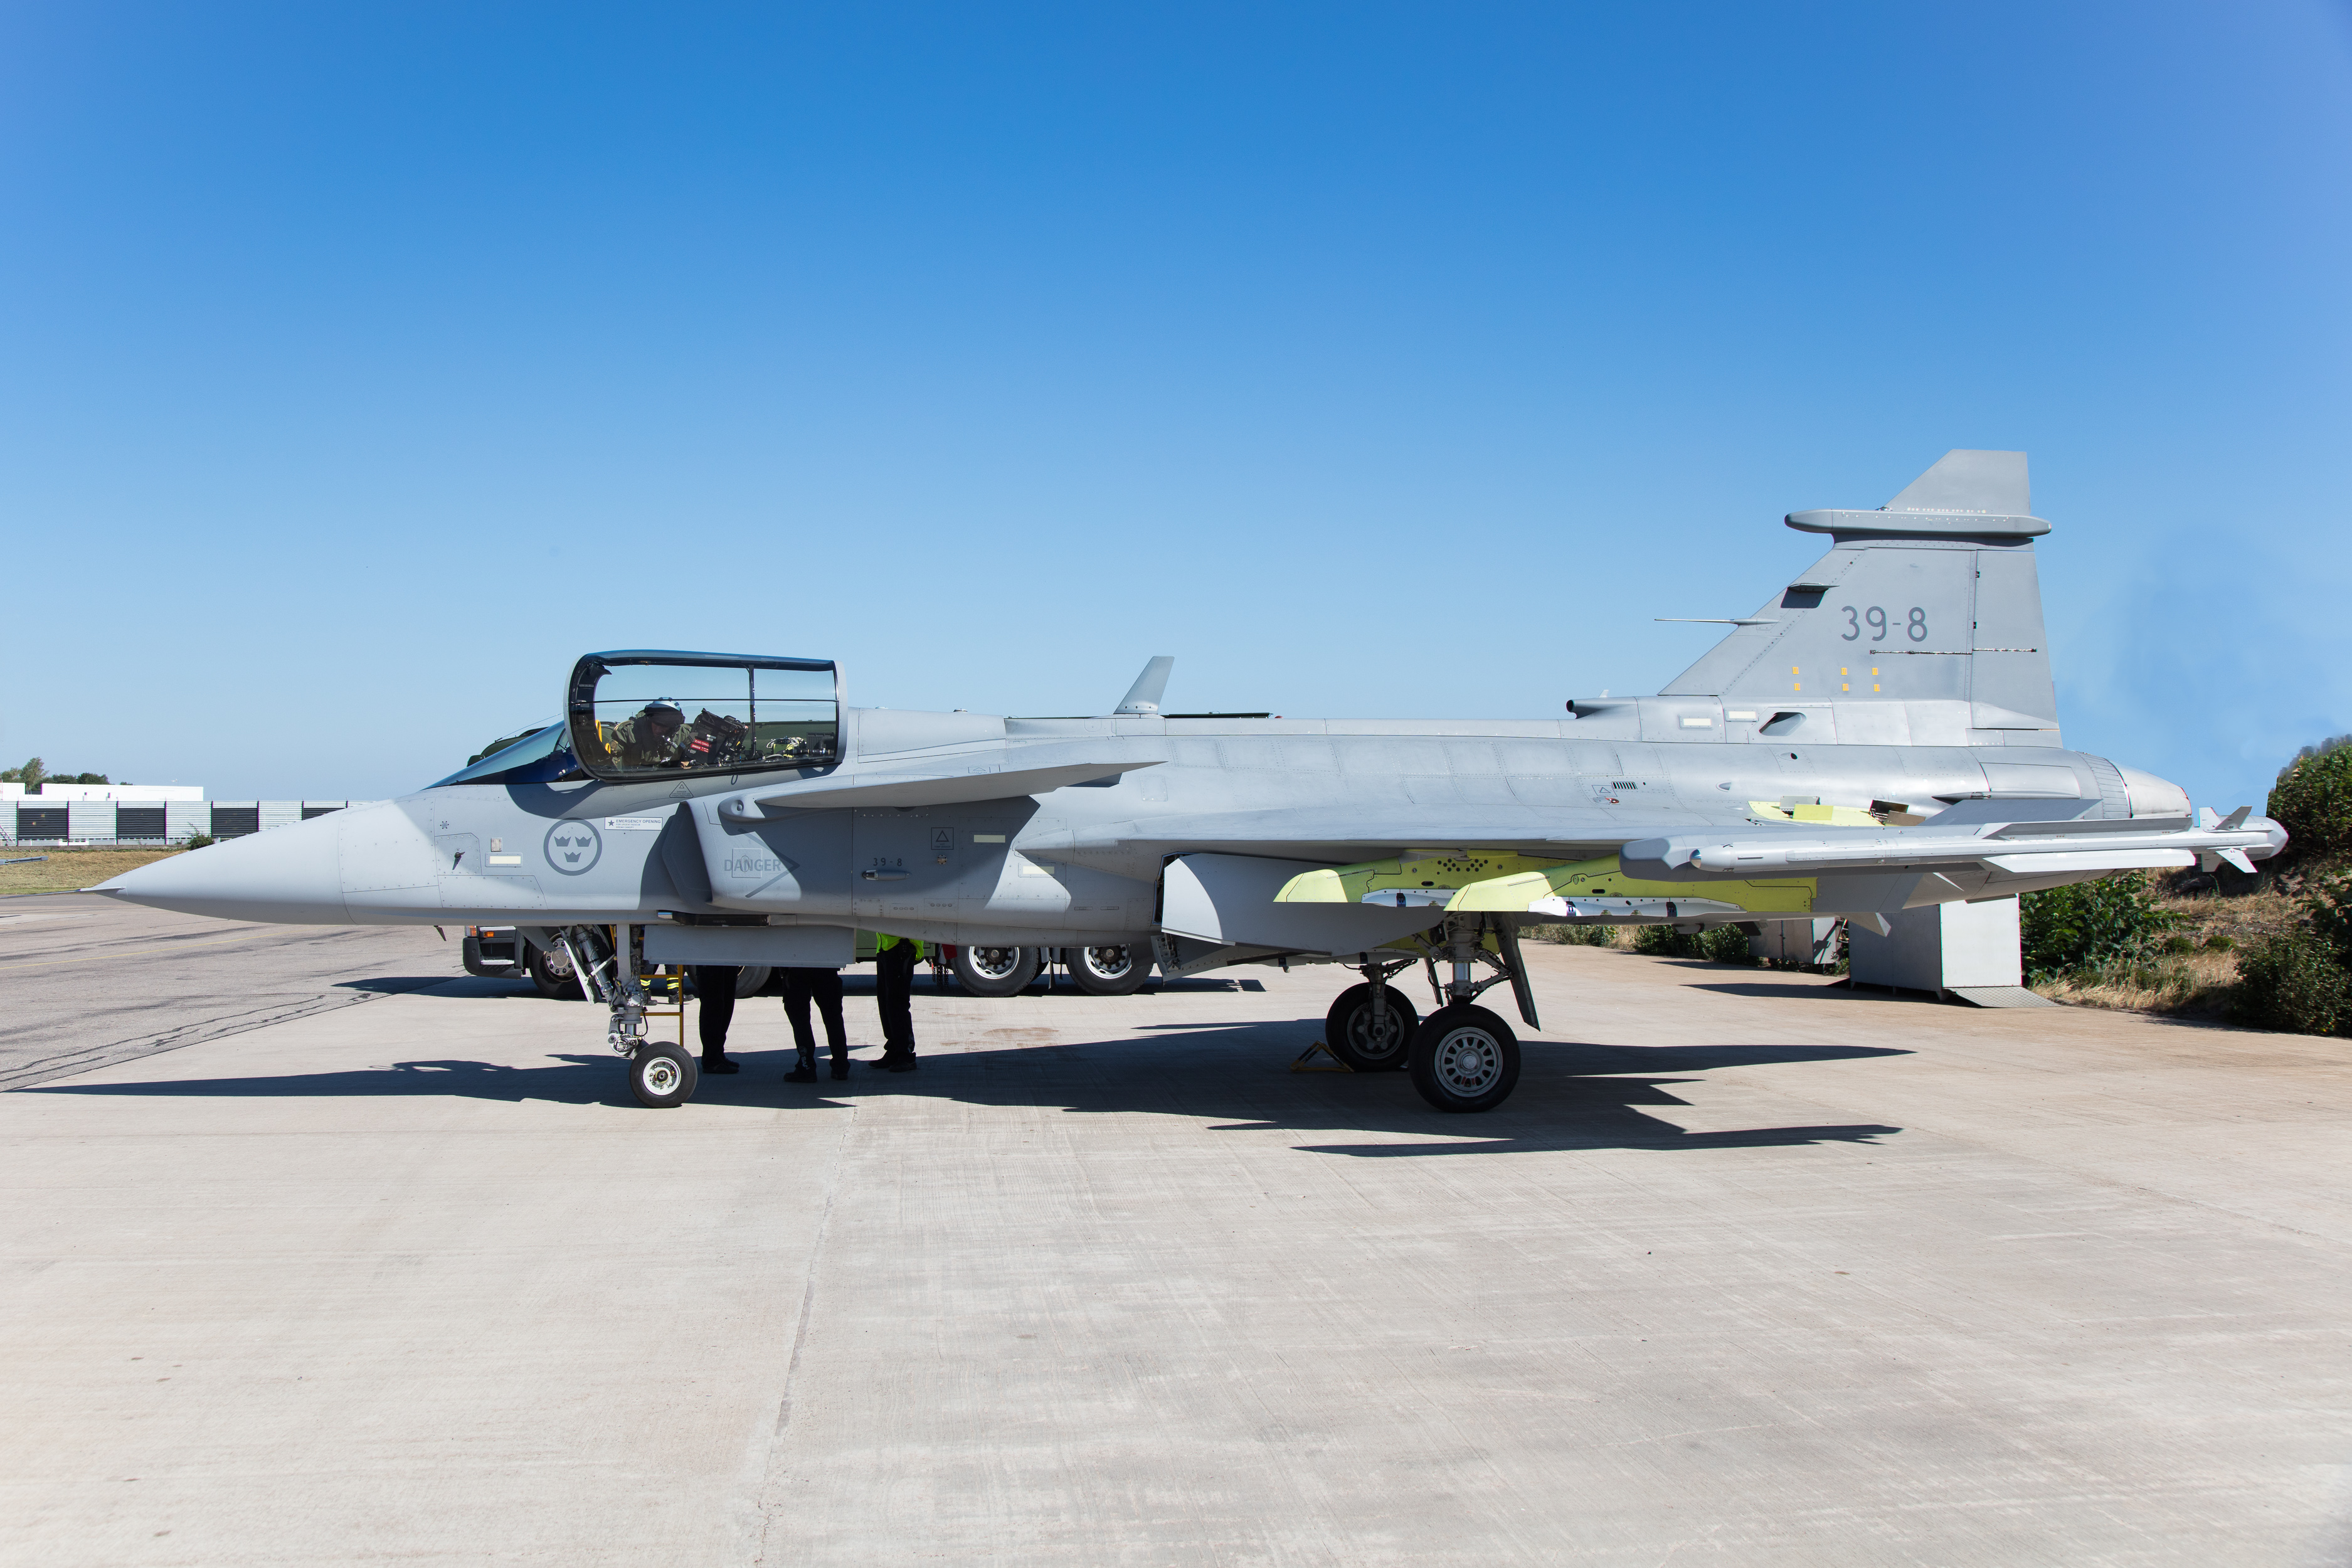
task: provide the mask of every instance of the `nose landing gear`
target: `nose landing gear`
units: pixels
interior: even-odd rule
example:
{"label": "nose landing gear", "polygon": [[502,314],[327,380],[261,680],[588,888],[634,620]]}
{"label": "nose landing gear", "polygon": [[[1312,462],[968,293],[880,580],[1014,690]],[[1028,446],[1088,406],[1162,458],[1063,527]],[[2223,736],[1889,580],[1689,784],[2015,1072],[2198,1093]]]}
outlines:
{"label": "nose landing gear", "polygon": [[683,1047],[684,971],[667,983],[675,987],[676,1006],[653,1012],[680,1019],[681,1041],[676,1044],[649,1039],[646,1025],[652,998],[636,973],[641,960],[641,937],[637,927],[621,927],[608,938],[606,927],[569,926],[553,934],[564,965],[575,977],[584,977],[609,1008],[607,1047],[627,1059],[631,1092],[648,1108],[673,1108],[691,1098],[698,1085],[699,1067]]}
{"label": "nose landing gear", "polygon": [[656,1109],[675,1107],[691,1098],[698,1083],[698,1067],[693,1057],[675,1044],[647,1043],[636,1047],[629,1062],[629,1080],[632,1092],[641,1104]]}

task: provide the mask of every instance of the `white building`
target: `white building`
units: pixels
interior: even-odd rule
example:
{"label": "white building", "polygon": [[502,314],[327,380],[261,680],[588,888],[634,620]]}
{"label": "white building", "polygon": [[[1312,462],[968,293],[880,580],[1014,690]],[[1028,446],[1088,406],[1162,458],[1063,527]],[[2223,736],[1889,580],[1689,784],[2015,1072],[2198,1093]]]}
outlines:
{"label": "white building", "polygon": [[204,786],[131,784],[86,784],[46,781],[38,795],[28,795],[22,783],[0,782],[0,805],[23,800],[33,804],[83,801],[184,802],[204,800]]}
{"label": "white building", "polygon": [[46,784],[39,794],[27,794],[21,783],[0,784],[0,842],[16,845],[166,844],[201,834],[215,838],[238,837],[301,821],[359,803],[341,800],[205,801],[203,786]]}

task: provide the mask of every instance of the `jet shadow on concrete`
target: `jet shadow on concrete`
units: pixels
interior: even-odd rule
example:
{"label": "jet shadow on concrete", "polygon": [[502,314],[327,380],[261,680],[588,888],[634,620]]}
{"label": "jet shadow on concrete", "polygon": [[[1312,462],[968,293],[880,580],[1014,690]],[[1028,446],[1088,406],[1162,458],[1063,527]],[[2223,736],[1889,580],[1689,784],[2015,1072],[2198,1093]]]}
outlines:
{"label": "jet shadow on concrete", "polygon": [[[1152,1037],[1003,1046],[927,1057],[916,1074],[882,1075],[860,1058],[848,1082],[791,1087],[781,1082],[789,1050],[737,1051],[741,1075],[703,1078],[694,1103],[679,1113],[730,1105],[825,1110],[872,1095],[918,1095],[982,1105],[1059,1105],[1071,1114],[1155,1113],[1202,1119],[1212,1130],[1412,1135],[1412,1142],[1304,1142],[1302,1152],[1381,1158],[1621,1148],[1690,1151],[1874,1142],[1902,1130],[1881,1124],[1819,1124],[1691,1133],[1650,1110],[1690,1103],[1671,1091],[1714,1069],[1906,1054],[1885,1047],[1736,1044],[1650,1047],[1528,1041],[1518,1091],[1504,1107],[1479,1116],[1450,1116],[1425,1106],[1404,1074],[1290,1073],[1286,1068],[1313,1030],[1302,1022],[1176,1028]],[[17,1093],[165,1098],[453,1097],[513,1103],[529,1100],[634,1107],[617,1058],[580,1052],[520,1067],[463,1058],[416,1059],[370,1068],[283,1076],[36,1086]]]}
{"label": "jet shadow on concrete", "polygon": [[[495,998],[533,1002],[544,1000],[532,984],[502,976],[444,975],[425,977],[380,977],[337,982],[340,989],[390,994],[425,994],[431,999],[470,999]],[[1254,978],[1240,979],[1186,977],[1172,981],[1154,980],[1133,994],[1148,996],[1159,993],[1198,994],[1263,992],[1263,983]],[[1096,1000],[1066,981],[1048,986],[1040,980],[1017,994],[1030,998],[1047,997]],[[845,996],[873,996],[877,988],[875,975],[846,971],[843,975]],[[961,997],[965,994],[954,986],[940,989],[929,978],[917,978],[916,994]],[[779,994],[772,984],[755,995],[772,997]]]}

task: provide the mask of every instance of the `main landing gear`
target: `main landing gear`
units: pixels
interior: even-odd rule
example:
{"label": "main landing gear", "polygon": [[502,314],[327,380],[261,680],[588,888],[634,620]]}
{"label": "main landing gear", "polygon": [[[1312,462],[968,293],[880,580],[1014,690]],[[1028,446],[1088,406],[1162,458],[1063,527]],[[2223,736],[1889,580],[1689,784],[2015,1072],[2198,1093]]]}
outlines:
{"label": "main landing gear", "polygon": [[1392,1071],[1405,1068],[1421,1019],[1411,1002],[1387,981],[1412,964],[1408,958],[1390,964],[1370,963],[1361,969],[1367,982],[1344,990],[1327,1012],[1325,1047],[1356,1072]]}
{"label": "main landing gear", "polygon": [[[1474,1004],[1485,989],[1509,982],[1524,1021],[1535,1027],[1536,1013],[1514,929],[1506,921],[1473,915],[1448,917],[1441,932],[1421,939],[1422,957],[1442,1005],[1424,1020],[1389,981],[1412,963],[1410,958],[1363,966],[1364,983],[1343,991],[1327,1016],[1325,1043],[1331,1053],[1358,1072],[1408,1069],[1416,1090],[1433,1107],[1450,1112],[1484,1111],[1502,1103],[1514,1089],[1521,1068],[1517,1036],[1498,1015]],[[1451,968],[1451,978],[1441,985],[1436,966],[1442,956]],[[1475,972],[1482,963],[1495,972],[1482,978]]]}

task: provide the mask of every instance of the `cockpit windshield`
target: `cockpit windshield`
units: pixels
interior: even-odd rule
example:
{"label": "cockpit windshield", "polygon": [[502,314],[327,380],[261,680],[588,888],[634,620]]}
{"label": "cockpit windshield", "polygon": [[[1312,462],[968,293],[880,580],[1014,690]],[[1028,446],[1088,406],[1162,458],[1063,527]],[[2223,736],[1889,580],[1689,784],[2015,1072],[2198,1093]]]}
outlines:
{"label": "cockpit windshield", "polygon": [[645,651],[596,654],[582,659],[573,671],[569,704],[570,745],[591,774],[613,781],[666,776],[683,771],[729,773],[826,766],[838,760],[837,672],[827,661]]}
{"label": "cockpit windshield", "polygon": [[572,752],[566,727],[559,721],[514,738],[500,745],[495,743],[464,768],[427,787],[466,784],[517,784],[557,782],[569,778],[585,778]]}

